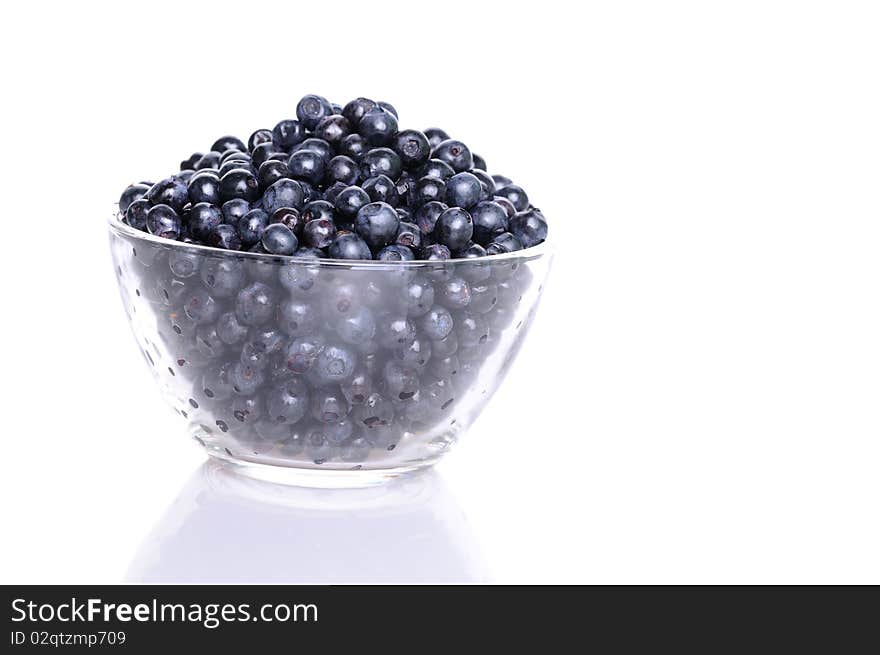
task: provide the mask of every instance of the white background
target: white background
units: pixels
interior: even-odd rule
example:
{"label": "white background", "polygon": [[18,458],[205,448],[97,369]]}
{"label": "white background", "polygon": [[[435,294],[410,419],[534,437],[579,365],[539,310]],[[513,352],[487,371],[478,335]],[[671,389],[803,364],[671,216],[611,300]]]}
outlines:
{"label": "white background", "polygon": [[[114,582],[149,575],[178,579],[270,579],[491,580],[497,582],[668,583],[880,583],[880,416],[880,258],[878,252],[880,189],[880,23],[871,3],[830,2],[382,3],[250,3],[7,3],[0,12],[2,87],[2,420],[0,582]],[[125,184],[173,172],[180,159],[229,132],[243,136],[293,114],[297,98],[312,91],[341,102],[361,94],[394,102],[404,127],[441,126],[485,156],[491,169],[520,181],[549,219],[558,255],[535,326],[507,380],[472,430],[426,482],[435,495],[392,525],[367,521],[380,547],[348,539],[340,512],[304,511],[300,495],[275,512],[222,499],[212,512],[190,508],[212,488],[195,472],[205,457],[158,395],[128,330],[111,271],[104,223]],[[438,548],[431,557],[407,548],[408,522]],[[382,547],[406,555],[406,567],[381,558]],[[253,535],[231,548],[227,538]],[[369,560],[371,575],[356,575]]]}

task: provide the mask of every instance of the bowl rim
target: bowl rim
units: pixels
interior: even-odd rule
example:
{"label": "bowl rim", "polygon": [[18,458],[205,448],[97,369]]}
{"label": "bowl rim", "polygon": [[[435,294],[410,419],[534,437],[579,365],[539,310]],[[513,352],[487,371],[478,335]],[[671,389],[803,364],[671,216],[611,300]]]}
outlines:
{"label": "bowl rim", "polygon": [[517,251],[476,258],[452,258],[444,260],[420,260],[404,261],[354,260],[323,258],[313,258],[229,250],[203,245],[180,242],[153,235],[126,225],[119,214],[112,214],[107,221],[110,231],[142,241],[158,245],[169,250],[178,249],[198,252],[208,256],[223,257],[227,256],[274,263],[293,262],[319,266],[354,268],[397,269],[402,268],[437,268],[452,264],[488,265],[497,262],[514,261],[530,261],[550,254],[554,251],[553,243],[549,238],[537,245]]}

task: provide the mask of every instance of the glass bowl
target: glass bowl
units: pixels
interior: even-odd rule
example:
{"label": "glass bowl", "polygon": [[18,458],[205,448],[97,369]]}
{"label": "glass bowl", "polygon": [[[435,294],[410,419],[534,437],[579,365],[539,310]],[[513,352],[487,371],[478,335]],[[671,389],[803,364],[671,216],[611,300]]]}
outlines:
{"label": "glass bowl", "polygon": [[518,252],[468,260],[392,262],[309,259],[223,250],[171,241],[133,229],[114,217],[109,223],[111,253],[122,301],[136,340],[164,396],[208,453],[252,477],[294,484],[331,487],[366,486],[433,465],[469,427],[498,388],[530,328],[553,256],[547,243]]}

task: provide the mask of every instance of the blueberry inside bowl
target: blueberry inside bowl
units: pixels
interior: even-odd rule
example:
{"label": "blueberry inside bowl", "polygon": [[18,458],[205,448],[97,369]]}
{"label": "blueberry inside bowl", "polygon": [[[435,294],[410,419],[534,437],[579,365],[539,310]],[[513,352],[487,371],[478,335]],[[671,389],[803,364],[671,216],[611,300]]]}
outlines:
{"label": "blueberry inside bowl", "polygon": [[440,130],[398,130],[396,109],[361,97],[342,107],[308,95],[297,105],[297,117],[253,133],[247,143],[226,136],[182,162],[180,172],[162,181],[128,186],[109,225],[111,252],[123,304],[142,353],[165,397],[208,453],[255,477],[318,486],[363,486],[433,465],[471,424],[500,385],[532,322],[551,262],[546,221],[520,188],[502,176],[489,177],[481,159]]}

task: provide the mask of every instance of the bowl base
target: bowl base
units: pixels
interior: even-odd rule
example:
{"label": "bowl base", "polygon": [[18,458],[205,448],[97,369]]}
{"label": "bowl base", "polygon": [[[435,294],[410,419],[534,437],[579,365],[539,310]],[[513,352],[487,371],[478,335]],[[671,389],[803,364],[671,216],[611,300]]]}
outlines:
{"label": "bowl base", "polygon": [[371,487],[381,485],[404,476],[413,476],[428,469],[434,465],[437,460],[430,460],[411,465],[384,469],[337,470],[330,469],[323,470],[278,466],[228,458],[212,453],[211,457],[230,473],[268,482],[293,486],[330,489]]}

